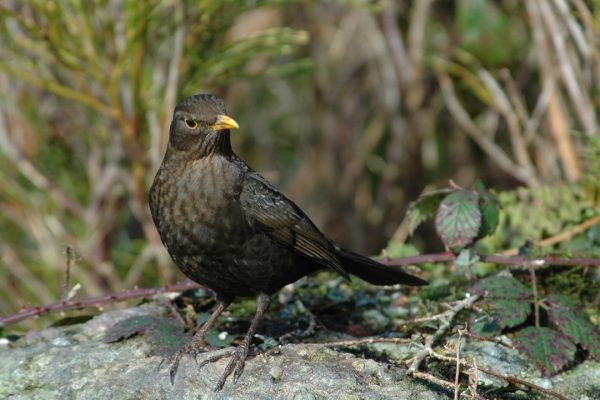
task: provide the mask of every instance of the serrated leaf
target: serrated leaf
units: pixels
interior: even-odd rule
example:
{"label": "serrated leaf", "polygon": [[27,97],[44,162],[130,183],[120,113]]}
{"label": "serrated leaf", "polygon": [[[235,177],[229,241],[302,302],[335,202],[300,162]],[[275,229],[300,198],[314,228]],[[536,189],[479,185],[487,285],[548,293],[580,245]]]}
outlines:
{"label": "serrated leaf", "polygon": [[459,249],[467,246],[476,238],[481,226],[481,214],[479,208],[479,197],[475,192],[463,190],[460,190],[445,197],[442,201],[437,211],[435,223],[436,229],[446,247],[453,249]]}
{"label": "serrated leaf", "polygon": [[510,328],[522,324],[528,317],[531,313],[531,306],[529,302],[520,300],[508,299],[495,299],[494,301],[489,303],[491,308],[491,314],[503,328]]}
{"label": "serrated leaf", "polygon": [[545,327],[528,327],[515,334],[515,346],[531,360],[544,376],[551,376],[557,373],[570,362],[574,359],[576,348],[575,344],[565,335],[552,329]]}
{"label": "serrated leaf", "polygon": [[576,304],[572,299],[567,296],[561,295],[551,295],[545,300],[549,307],[547,311],[550,321],[564,334],[574,342],[580,345],[587,350],[592,358],[600,359],[600,332],[586,317],[576,310]]}
{"label": "serrated leaf", "polygon": [[408,208],[407,213],[409,220],[409,231],[411,236],[419,225],[426,220],[434,216],[439,205],[445,196],[454,191],[453,189],[447,189],[447,188],[429,192],[422,195],[415,201],[410,204]]}
{"label": "serrated leaf", "polygon": [[489,337],[498,335],[503,329],[510,328],[521,324],[526,321],[531,312],[531,306],[529,302],[520,300],[506,299],[495,299],[492,301],[478,303],[479,307],[484,311],[478,314],[471,319],[471,330],[481,336]]}
{"label": "serrated leaf", "polygon": [[526,299],[531,297],[531,290],[519,281],[511,277],[497,276],[492,276],[479,281],[469,290],[473,293],[487,298],[510,299]]}

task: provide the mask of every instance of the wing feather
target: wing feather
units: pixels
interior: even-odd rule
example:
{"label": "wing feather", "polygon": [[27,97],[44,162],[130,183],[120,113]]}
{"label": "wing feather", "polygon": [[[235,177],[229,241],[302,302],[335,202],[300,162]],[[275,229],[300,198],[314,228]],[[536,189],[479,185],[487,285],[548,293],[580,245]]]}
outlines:
{"label": "wing feather", "polygon": [[240,200],[248,222],[256,229],[265,233],[279,243],[290,248],[308,258],[322,265],[333,269],[348,278],[347,272],[342,267],[333,244],[323,235],[302,210],[280,192],[261,176],[252,171],[245,175]]}

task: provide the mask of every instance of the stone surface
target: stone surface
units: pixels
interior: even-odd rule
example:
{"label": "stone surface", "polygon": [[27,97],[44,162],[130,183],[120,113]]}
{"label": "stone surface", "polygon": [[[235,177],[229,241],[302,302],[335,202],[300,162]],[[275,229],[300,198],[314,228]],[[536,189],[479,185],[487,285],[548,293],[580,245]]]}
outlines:
{"label": "stone surface", "polygon": [[[147,305],[126,310],[107,312],[83,324],[54,328],[30,334],[13,343],[0,343],[0,399],[22,400],[37,399],[142,399],[292,399],[299,400],[322,399],[450,399],[453,395],[428,384],[406,377],[403,368],[315,345],[285,345],[275,351],[249,358],[244,373],[235,385],[229,380],[221,392],[215,393],[213,389],[226,364],[226,359],[198,369],[194,360],[188,357],[183,358],[173,386],[169,383],[168,368],[147,339],[139,336],[115,343],[104,343],[102,339],[107,329],[119,321],[133,316],[158,314],[162,312],[158,306]],[[552,379],[544,379],[548,388],[556,390],[571,399],[600,399],[600,363],[587,361]],[[515,353],[485,345],[467,347],[464,354],[475,357],[488,367],[542,384],[538,374],[526,366]],[[403,358],[415,348],[385,344],[376,344],[369,347],[371,353],[385,354],[389,358]],[[509,366],[518,361],[514,370]],[[494,384],[492,379],[484,383]]]}

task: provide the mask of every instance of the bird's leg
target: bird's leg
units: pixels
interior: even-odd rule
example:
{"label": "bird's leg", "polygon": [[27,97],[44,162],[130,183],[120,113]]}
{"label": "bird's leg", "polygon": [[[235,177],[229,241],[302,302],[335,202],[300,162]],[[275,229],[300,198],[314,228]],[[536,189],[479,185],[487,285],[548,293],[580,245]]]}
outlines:
{"label": "bird's leg", "polygon": [[170,372],[170,378],[171,384],[173,384],[179,363],[183,355],[190,354],[196,358],[197,354],[212,349],[205,341],[204,337],[206,333],[212,326],[229,304],[229,301],[219,300],[217,306],[210,316],[196,332],[190,341],[176,352],[170,358],[171,363]]}
{"label": "bird's leg", "polygon": [[246,334],[241,342],[233,352],[229,361],[222,375],[217,384],[215,391],[219,391],[223,386],[225,382],[231,373],[234,372],[233,382],[235,383],[243,371],[246,359],[248,355],[251,342],[254,336],[259,323],[263,317],[270,304],[271,299],[269,295],[262,293],[257,296],[256,304],[257,303],[256,313]]}

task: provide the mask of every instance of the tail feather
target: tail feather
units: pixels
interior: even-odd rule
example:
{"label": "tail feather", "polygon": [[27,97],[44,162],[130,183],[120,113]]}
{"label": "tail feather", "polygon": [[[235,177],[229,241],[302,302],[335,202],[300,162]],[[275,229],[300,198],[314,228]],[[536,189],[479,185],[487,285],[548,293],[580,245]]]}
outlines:
{"label": "tail feather", "polygon": [[385,265],[359,254],[342,250],[341,252],[342,266],[348,272],[374,285],[386,285],[401,284],[415,286],[427,285],[429,283],[422,279],[404,272],[401,267]]}

